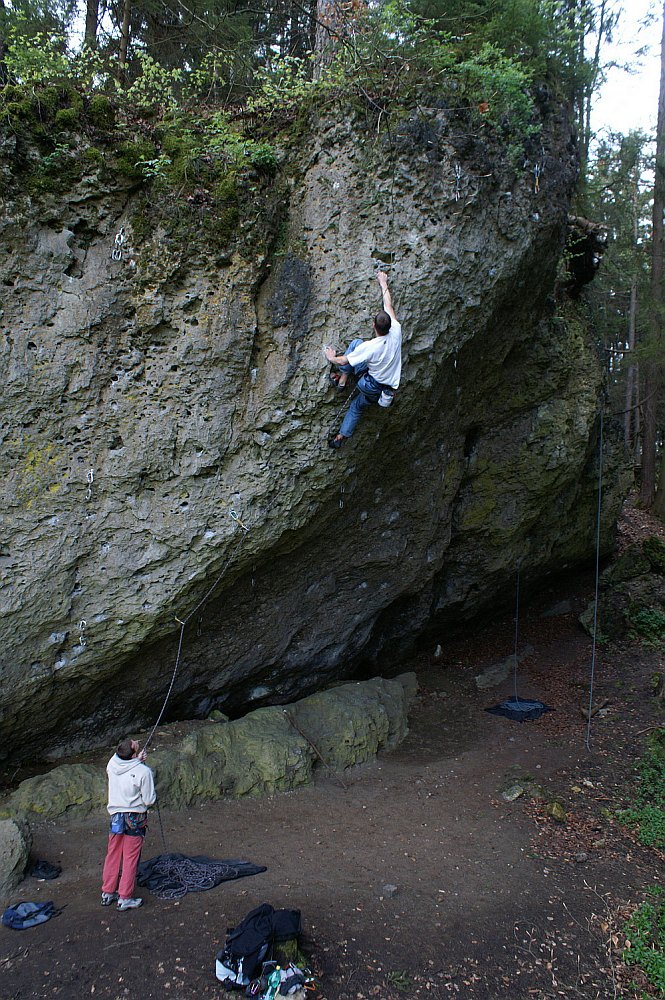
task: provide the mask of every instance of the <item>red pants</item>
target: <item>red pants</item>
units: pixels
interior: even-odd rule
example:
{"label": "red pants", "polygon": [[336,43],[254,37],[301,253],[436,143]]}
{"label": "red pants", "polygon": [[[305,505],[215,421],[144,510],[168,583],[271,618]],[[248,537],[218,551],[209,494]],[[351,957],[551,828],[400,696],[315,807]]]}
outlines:
{"label": "red pants", "polygon": [[121,898],[132,898],[135,888],[136,874],[144,838],[140,836],[132,836],[124,834],[109,834],[107,852],[103,869],[102,892],[109,893],[118,892]]}

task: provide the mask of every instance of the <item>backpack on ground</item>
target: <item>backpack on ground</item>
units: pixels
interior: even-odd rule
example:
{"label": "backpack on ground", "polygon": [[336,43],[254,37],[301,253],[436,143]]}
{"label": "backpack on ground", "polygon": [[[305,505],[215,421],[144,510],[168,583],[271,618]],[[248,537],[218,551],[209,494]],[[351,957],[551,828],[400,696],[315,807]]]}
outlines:
{"label": "backpack on ground", "polygon": [[40,903],[28,901],[22,901],[7,908],[2,915],[2,925],[12,929],[26,929],[47,921],[61,911],[56,909],[52,901]]}
{"label": "backpack on ground", "polygon": [[264,903],[250,912],[237,926],[228,932],[224,948],[219,951],[216,958],[216,977],[226,989],[245,989],[256,976],[266,958],[271,955],[275,945],[295,940],[299,937],[301,926],[300,910],[276,910],[269,904]]}

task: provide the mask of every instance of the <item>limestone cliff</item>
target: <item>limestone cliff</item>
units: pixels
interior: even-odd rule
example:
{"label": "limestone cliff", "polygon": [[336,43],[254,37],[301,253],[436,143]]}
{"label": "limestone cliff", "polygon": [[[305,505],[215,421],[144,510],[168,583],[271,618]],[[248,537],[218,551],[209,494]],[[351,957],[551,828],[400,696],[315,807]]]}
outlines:
{"label": "limestone cliff", "polygon": [[[197,224],[187,239],[155,217],[146,185],[121,173],[111,151],[94,158],[64,192],[21,190],[12,136],[4,138],[2,169],[7,193],[0,225],[2,310],[1,714],[2,752],[36,756],[102,744],[123,729],[153,720],[170,682],[182,622],[222,577],[187,626],[169,711],[182,716],[284,702],[351,675],[362,659],[392,669],[403,641],[436,620],[444,634],[502,596],[519,560],[526,583],[589,555],[594,538],[598,401],[603,372],[582,324],[559,317],[552,292],[577,165],[566,122],[553,115],[546,125],[538,186],[529,167],[514,169],[496,145],[450,126],[444,110],[408,115],[390,137],[355,122],[323,124],[284,155],[277,178],[260,183],[236,220],[190,203],[186,208]],[[371,317],[380,304],[372,264],[391,263],[390,282],[405,335],[403,384],[391,410],[370,410],[352,441],[338,454],[324,447],[343,401],[328,388],[321,346],[371,334]],[[605,491],[604,546],[608,546],[618,493]]]}

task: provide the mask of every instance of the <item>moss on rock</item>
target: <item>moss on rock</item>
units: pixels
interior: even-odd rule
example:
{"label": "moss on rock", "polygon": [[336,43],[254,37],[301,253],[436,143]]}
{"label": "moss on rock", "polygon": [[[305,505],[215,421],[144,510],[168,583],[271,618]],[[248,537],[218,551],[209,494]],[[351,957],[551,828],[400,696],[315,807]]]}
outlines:
{"label": "moss on rock", "polygon": [[[408,732],[407,713],[418,687],[414,674],[405,674],[391,681],[380,678],[334,688],[285,707],[264,707],[232,722],[213,722],[195,729],[174,746],[151,754],[150,764],[153,768],[160,804],[181,809],[198,799],[267,794],[292,790],[311,782],[314,769],[324,763],[335,771],[371,760],[379,750],[395,748]],[[90,763],[59,766],[48,773],[24,780],[5,802],[0,814],[9,817],[21,812],[33,819],[59,817],[71,811],[81,814],[104,808],[106,800],[106,779],[103,769]]]}
{"label": "moss on rock", "polygon": [[75,764],[57,767],[45,774],[26,779],[10,797],[6,805],[13,813],[22,812],[29,817],[51,818],[62,815],[71,809],[84,813],[103,806],[106,799],[106,779],[103,771],[90,764]]}

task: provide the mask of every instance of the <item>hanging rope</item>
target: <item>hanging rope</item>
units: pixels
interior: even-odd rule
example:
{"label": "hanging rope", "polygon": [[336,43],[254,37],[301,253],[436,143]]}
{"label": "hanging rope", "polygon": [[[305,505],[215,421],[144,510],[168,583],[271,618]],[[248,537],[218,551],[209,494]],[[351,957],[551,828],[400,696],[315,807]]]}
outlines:
{"label": "hanging rope", "polygon": [[601,529],[602,478],[603,470],[603,409],[601,405],[600,414],[599,441],[598,472],[598,490],[596,536],[595,581],[594,608],[592,642],[592,651],[589,692],[588,714],[585,738],[585,748],[590,751],[590,739],[596,660],[598,612],[599,598],[600,537]]}
{"label": "hanging rope", "polygon": [[174,618],[180,626],[180,631],[175,662],[168,689],[158,716],[142,748],[142,752],[146,752],[162,719],[172,692],[179,669],[183,648],[185,629],[188,623],[205,605],[221,581],[250,529],[242,522],[235,510],[230,510],[229,515],[232,519],[242,530],[243,534],[229,555],[217,577],[201,599],[184,619]]}
{"label": "hanging rope", "polygon": [[517,685],[518,677],[518,652],[519,630],[520,587],[520,564],[519,561],[517,565],[516,587],[515,610],[514,656],[513,673],[514,698],[516,703],[519,701]]}

